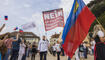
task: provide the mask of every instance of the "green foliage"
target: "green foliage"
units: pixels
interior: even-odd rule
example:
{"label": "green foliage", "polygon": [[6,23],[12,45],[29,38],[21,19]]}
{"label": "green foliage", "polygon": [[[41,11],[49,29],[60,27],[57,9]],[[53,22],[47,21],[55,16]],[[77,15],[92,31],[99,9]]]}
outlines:
{"label": "green foliage", "polygon": [[95,25],[98,24],[96,20],[91,24],[90,30],[89,28],[89,32],[92,32]]}
{"label": "green foliage", "polygon": [[99,17],[105,10],[105,3],[103,4],[98,4],[92,8],[93,15],[94,13],[96,17]]}
{"label": "green foliage", "polygon": [[99,3],[105,0],[94,0],[94,2]]}
{"label": "green foliage", "polygon": [[94,1],[90,1],[90,3],[86,5],[89,7],[93,6],[93,5],[97,3]]}
{"label": "green foliage", "polygon": [[98,19],[104,28],[105,28],[105,12],[99,17],[98,18]]}
{"label": "green foliage", "polygon": [[[94,0],[96,3],[93,8],[91,8],[92,13],[93,13],[102,25],[105,29],[105,23],[104,25],[105,21],[105,0]],[[89,31],[91,31],[89,32],[93,31],[93,29],[94,25],[98,24],[96,20],[95,20],[91,26]],[[91,1],[88,5],[92,3]]]}
{"label": "green foliage", "polygon": [[98,4],[103,1],[105,0],[92,0],[94,1],[89,1],[91,2],[87,4],[88,7],[92,7],[94,4]]}

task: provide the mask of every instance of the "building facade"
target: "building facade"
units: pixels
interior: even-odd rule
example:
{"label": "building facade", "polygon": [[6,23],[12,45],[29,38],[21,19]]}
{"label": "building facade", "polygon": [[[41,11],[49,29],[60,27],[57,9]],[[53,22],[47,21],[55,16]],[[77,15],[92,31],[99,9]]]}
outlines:
{"label": "building facade", "polygon": [[[20,35],[21,33],[20,38],[21,38],[27,41],[28,42],[33,43],[31,42],[35,42],[38,43],[40,39],[41,38],[32,32],[21,32]],[[10,37],[16,37],[17,33],[20,33],[18,32],[12,32],[11,34],[10,32]],[[6,34],[2,34],[1,36],[0,34],[0,37],[2,37]]]}

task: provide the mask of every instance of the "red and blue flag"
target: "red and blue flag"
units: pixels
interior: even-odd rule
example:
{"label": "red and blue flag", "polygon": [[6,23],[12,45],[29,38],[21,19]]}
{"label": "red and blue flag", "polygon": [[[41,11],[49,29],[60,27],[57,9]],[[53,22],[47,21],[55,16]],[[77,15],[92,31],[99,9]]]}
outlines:
{"label": "red and blue flag", "polygon": [[71,10],[71,12],[66,22],[63,32],[62,36],[63,44],[62,46],[66,54],[67,54],[71,59],[74,54],[76,50],[85,38],[87,35],[90,27],[92,23],[96,18],[88,8],[83,1],[84,0],[74,0],[73,6]]}
{"label": "red and blue flag", "polygon": [[8,20],[8,16],[4,16],[5,20]]}
{"label": "red and blue flag", "polygon": [[15,27],[14,30],[18,30],[18,27]]}

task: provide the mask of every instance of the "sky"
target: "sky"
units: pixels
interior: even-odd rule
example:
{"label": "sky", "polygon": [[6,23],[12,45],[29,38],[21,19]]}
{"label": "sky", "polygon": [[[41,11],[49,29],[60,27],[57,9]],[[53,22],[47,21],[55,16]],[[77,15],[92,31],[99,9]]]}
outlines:
{"label": "sky", "polygon": [[[62,27],[58,27],[50,31],[46,32],[45,31],[43,19],[42,15],[42,11],[46,11],[60,8],[63,8],[64,16],[64,20],[66,23],[66,20],[70,12],[71,7],[72,9],[73,0],[0,0],[0,26],[2,26],[2,24],[6,24],[6,26],[0,34],[2,34],[7,32],[11,32],[15,31],[13,29],[16,27],[22,27],[20,26],[29,22],[35,22],[36,26],[36,28],[31,29],[27,30],[23,30],[27,32],[32,32],[41,37],[44,35],[47,35],[49,39],[50,37],[50,36],[56,33],[58,33],[62,31],[63,29]],[[4,18],[5,15],[9,16],[8,17],[8,21],[5,21]],[[92,0],[84,0],[84,1],[86,4],[90,2]]]}

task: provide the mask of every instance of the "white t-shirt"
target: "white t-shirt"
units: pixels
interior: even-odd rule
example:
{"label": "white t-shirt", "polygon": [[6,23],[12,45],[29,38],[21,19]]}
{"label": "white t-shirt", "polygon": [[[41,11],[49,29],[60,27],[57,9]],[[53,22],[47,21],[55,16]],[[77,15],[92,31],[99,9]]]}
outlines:
{"label": "white t-shirt", "polygon": [[60,44],[56,44],[55,47],[56,45],[56,51],[59,52],[61,51],[61,47]]}
{"label": "white t-shirt", "polygon": [[56,51],[56,46],[54,45],[55,46],[51,46],[53,47],[53,51]]}
{"label": "white t-shirt", "polygon": [[40,52],[44,52],[48,50],[49,42],[45,40],[44,42],[44,40],[40,40],[38,45],[38,49]]}
{"label": "white t-shirt", "polygon": [[84,42],[83,46],[86,50],[86,44]]}
{"label": "white t-shirt", "polygon": [[91,41],[91,46],[92,44],[91,48],[94,49],[96,43],[94,42],[96,41]]}

